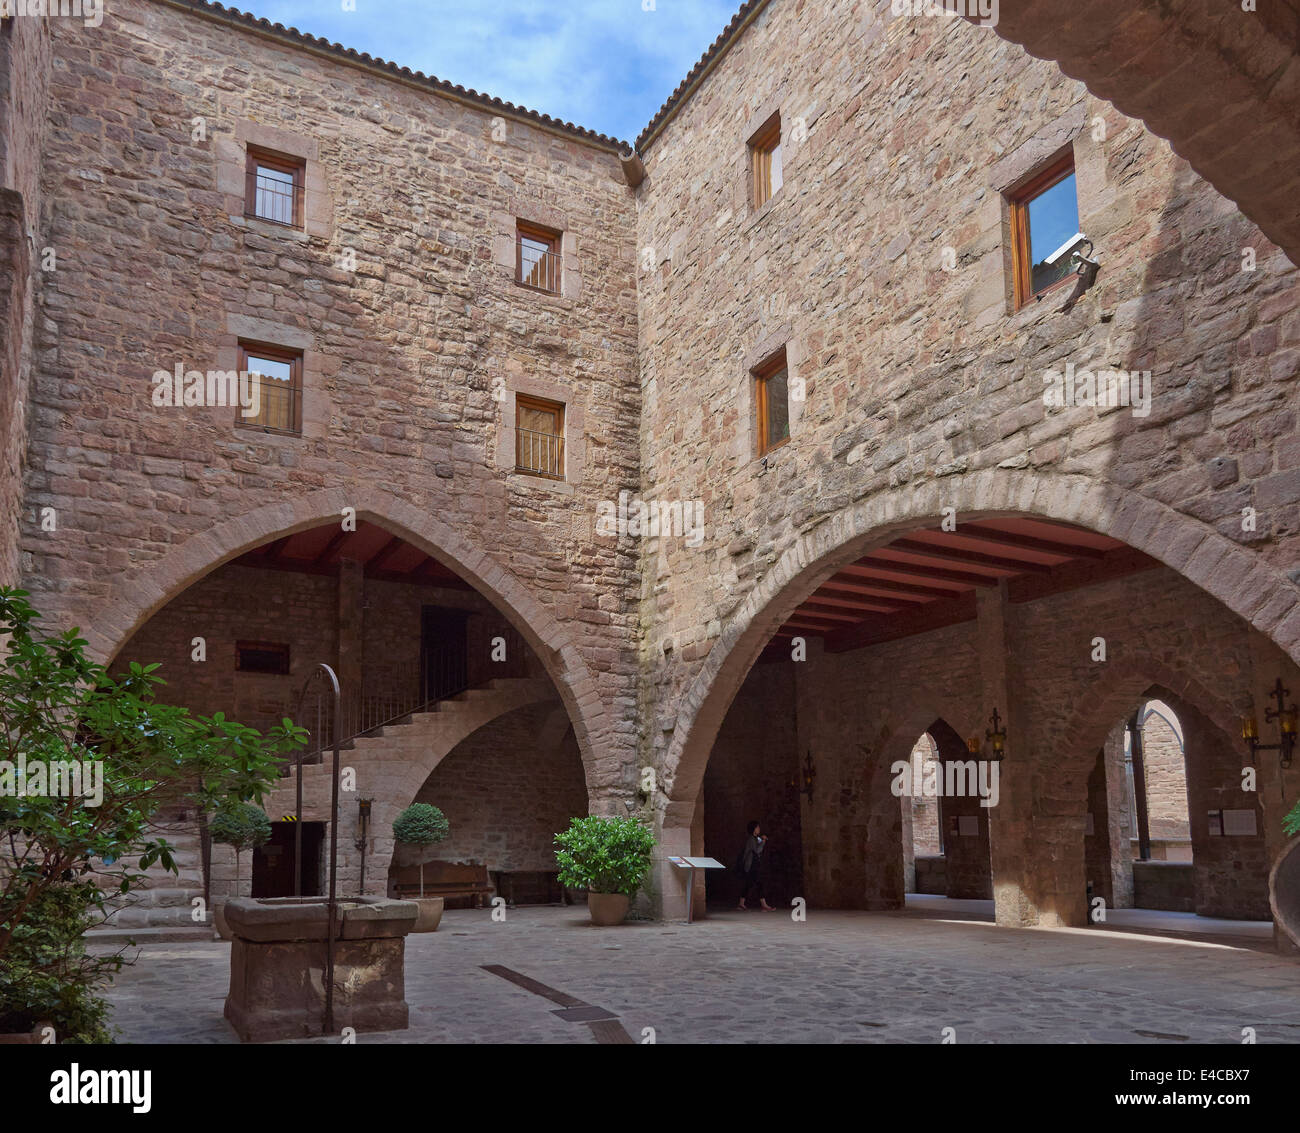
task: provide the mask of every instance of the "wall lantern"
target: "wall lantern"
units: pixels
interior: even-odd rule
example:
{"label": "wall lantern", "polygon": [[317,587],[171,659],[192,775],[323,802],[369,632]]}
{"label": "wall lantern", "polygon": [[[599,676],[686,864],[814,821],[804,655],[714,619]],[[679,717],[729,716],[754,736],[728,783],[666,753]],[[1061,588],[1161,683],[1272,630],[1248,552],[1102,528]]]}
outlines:
{"label": "wall lantern", "polygon": [[358,832],[355,845],[358,850],[364,850],[368,837],[368,827],[371,814],[372,799],[358,799]]}
{"label": "wall lantern", "polygon": [[1258,724],[1253,716],[1242,717],[1242,737],[1247,743],[1253,756],[1258,751],[1275,750],[1279,752],[1281,769],[1291,768],[1296,745],[1297,729],[1300,715],[1295,704],[1287,706],[1286,699],[1290,692],[1282,683],[1279,676],[1269,697],[1277,702],[1277,708],[1265,708],[1265,723],[1277,722],[1279,729],[1279,742],[1272,744],[1260,744]]}
{"label": "wall lantern", "polygon": [[986,737],[990,742],[992,748],[994,761],[999,761],[1003,758],[1007,736],[997,709],[996,705],[990,718],[991,729],[986,730]]}

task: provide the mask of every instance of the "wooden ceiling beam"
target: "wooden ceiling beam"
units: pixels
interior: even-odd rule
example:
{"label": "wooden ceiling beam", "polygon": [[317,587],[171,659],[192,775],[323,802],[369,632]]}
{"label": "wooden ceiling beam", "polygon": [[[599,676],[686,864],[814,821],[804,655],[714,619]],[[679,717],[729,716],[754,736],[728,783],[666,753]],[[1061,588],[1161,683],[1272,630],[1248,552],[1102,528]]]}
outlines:
{"label": "wooden ceiling beam", "polygon": [[913,577],[917,577],[949,582],[966,586],[995,587],[1000,579],[984,575],[935,567],[929,567],[919,564],[893,561],[868,557],[853,565],[864,572],[875,571],[887,571]]}
{"label": "wooden ceiling beam", "polygon": [[1050,573],[1052,566],[1045,564],[992,555],[948,545],[933,543],[907,538],[894,540],[886,549],[926,556],[937,560],[1018,573]]}
{"label": "wooden ceiling beam", "polygon": [[965,537],[1014,548],[1029,550],[1070,558],[1103,559],[1108,552],[1091,546],[1070,544],[968,524],[958,523],[953,533]]}
{"label": "wooden ceiling beam", "polygon": [[347,537],[349,533],[341,529],[333,535],[333,536],[322,550],[311,562],[312,567],[322,567],[327,565],[335,552]]}

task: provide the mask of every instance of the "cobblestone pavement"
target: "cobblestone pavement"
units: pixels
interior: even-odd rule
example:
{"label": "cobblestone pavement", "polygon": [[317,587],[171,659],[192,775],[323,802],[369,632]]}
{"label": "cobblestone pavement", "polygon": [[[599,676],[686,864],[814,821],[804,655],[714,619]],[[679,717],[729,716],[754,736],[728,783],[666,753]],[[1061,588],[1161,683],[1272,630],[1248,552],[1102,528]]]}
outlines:
{"label": "cobblestone pavement", "polygon": [[[406,969],[410,1030],[358,1037],[359,1042],[432,1043],[521,1042],[596,1042],[592,1029],[553,1014],[559,1005],[482,968],[498,964],[617,1015],[635,1042],[651,1027],[657,1042],[940,1042],[943,1028],[953,1027],[958,1043],[1238,1043],[1244,1026],[1257,1027],[1258,1042],[1300,1042],[1300,963],[1279,956],[1204,942],[1175,941],[1090,930],[1010,930],[979,922],[955,923],[909,913],[809,912],[807,923],[794,923],[786,912],[715,913],[697,925],[632,923],[613,929],[592,928],[583,908],[534,907],[510,910],[505,923],[493,923],[489,911],[448,910],[437,933],[407,937]],[[221,1014],[228,980],[228,943],[147,944],[109,993],[124,1042],[235,1042]]]}

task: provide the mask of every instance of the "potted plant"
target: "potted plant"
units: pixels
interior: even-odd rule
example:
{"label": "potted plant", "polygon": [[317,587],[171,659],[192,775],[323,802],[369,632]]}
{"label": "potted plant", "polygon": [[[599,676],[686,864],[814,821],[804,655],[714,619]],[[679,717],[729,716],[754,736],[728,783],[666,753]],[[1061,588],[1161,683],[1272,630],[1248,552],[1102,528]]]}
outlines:
{"label": "potted plant", "polygon": [[[263,845],[271,837],[271,825],[269,817],[258,807],[252,804],[240,802],[227,805],[218,810],[209,822],[209,831],[213,843],[229,845],[235,850],[236,868],[233,896],[240,897],[240,855],[243,850]],[[218,905],[214,914],[216,928],[222,939],[231,939],[222,908]]]}
{"label": "potted plant", "polygon": [[635,818],[589,816],[572,820],[569,829],[555,836],[560,883],[587,889],[589,909],[593,925],[618,925],[625,919],[632,895],[636,892],[650,869],[654,844],[653,832],[642,822]]}
{"label": "potted plant", "polygon": [[449,823],[442,811],[437,807],[424,803],[414,803],[397,816],[392,827],[395,840],[408,848],[403,855],[403,864],[414,864],[417,860],[420,868],[420,897],[416,900],[421,909],[412,932],[431,932],[437,929],[444,907],[444,899],[440,897],[424,897],[424,864],[429,858],[429,847],[445,839],[449,833]]}

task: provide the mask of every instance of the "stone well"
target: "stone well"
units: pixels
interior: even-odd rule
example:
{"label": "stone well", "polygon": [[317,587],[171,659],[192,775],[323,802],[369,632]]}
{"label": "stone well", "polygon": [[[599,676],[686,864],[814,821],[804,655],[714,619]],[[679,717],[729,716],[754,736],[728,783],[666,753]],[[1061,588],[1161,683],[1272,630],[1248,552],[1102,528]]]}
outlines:
{"label": "stone well", "polygon": [[[243,1042],[262,1042],[324,1034],[324,979],[328,928],[327,901],[322,897],[260,899],[239,898],[228,901],[223,910],[232,935],[230,987],[224,1013]],[[339,925],[335,946],[334,997],[334,1025],[366,1032],[405,1029],[408,1025],[408,1008],[404,998],[404,939],[414,926],[419,907],[413,902],[367,897],[338,898]]]}

